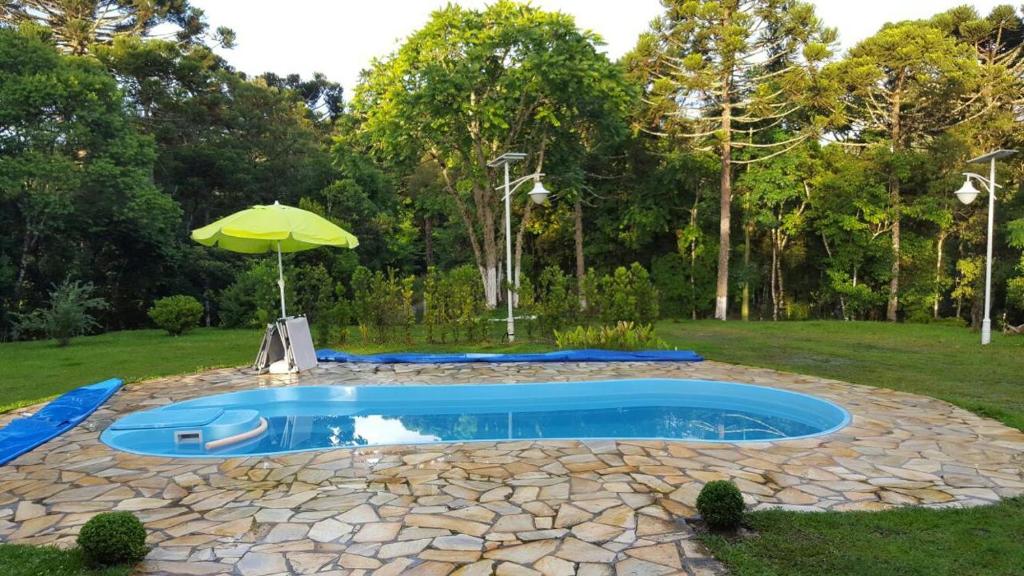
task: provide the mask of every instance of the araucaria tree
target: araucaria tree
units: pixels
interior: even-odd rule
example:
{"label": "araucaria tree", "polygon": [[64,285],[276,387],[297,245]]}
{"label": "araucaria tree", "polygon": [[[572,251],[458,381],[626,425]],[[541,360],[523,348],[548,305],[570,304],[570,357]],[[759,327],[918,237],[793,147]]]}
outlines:
{"label": "araucaria tree", "polygon": [[557,188],[560,174],[579,173],[583,154],[573,154],[615,130],[614,118],[624,116],[627,88],[618,68],[597,50],[598,37],[578,29],[569,15],[541,11],[528,5],[501,1],[480,12],[452,5],[434,13],[425,27],[412,35],[396,53],[375,63],[356,91],[353,107],[363,132],[384,157],[436,164],[446,193],[450,196],[480,272],[488,306],[495,307],[499,293],[501,248],[504,240],[499,223],[502,215],[498,175],[486,167],[489,160],[507,151],[527,152],[526,173],[543,169],[546,158],[556,154],[562,163],[549,178]]}
{"label": "araucaria tree", "polygon": [[[90,52],[92,45],[110,43],[118,35],[146,36],[157,34],[156,29],[162,27],[158,35],[170,37],[181,43],[201,42],[207,29],[202,10],[191,6],[187,0],[5,0],[0,6],[0,20],[18,25],[29,23],[45,28],[57,46],[67,53],[81,55]],[[227,45],[233,42],[234,32],[227,28],[219,28],[214,38],[216,42]]]}
{"label": "araucaria tree", "polygon": [[[836,32],[823,27],[810,4],[796,0],[663,0],[665,14],[654,22],[650,32],[641,37],[636,51],[647,67],[646,95],[655,117],[653,132],[687,138],[695,148],[717,149],[721,161],[719,237],[715,318],[726,320],[728,308],[732,185],[734,164],[746,164],[785,153],[812,136],[818,123],[806,111],[816,95],[814,78],[819,66],[829,59]],[[782,129],[790,133],[788,138],[769,137]],[[738,151],[744,151],[743,158],[733,158]]]}
{"label": "araucaria tree", "polygon": [[971,48],[926,22],[906,22],[889,26],[854,47],[846,59],[831,66],[826,72],[844,91],[838,102],[840,114],[845,117],[847,131],[857,136],[860,144],[874,147],[886,172],[890,215],[891,262],[886,318],[895,322],[898,316],[901,268],[901,227],[905,203],[901,183],[908,178],[913,151],[938,134],[981,113],[988,105],[979,90],[981,83],[981,69],[975,54]]}

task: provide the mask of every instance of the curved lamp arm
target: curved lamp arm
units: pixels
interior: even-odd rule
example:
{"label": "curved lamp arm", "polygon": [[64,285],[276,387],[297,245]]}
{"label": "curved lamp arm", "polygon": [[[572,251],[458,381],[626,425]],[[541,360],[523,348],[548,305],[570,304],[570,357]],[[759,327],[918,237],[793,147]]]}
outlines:
{"label": "curved lamp arm", "polygon": [[[545,174],[541,172],[534,172],[536,173],[529,174],[516,179],[509,182],[509,195],[515,192],[523,184],[531,180],[537,180]],[[496,191],[503,190],[506,186],[502,185],[495,188]],[[502,200],[504,200],[504,195]]]}
{"label": "curved lamp arm", "polygon": [[976,180],[982,184],[988,193],[992,194],[995,188],[1002,188],[1003,186],[991,181],[987,178],[976,173],[970,172],[964,172],[963,174],[967,180]]}

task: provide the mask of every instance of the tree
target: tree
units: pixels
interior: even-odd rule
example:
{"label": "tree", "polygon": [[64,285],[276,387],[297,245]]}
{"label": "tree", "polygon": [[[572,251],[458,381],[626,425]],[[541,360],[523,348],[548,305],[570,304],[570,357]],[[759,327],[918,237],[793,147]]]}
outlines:
{"label": "tree", "polygon": [[807,144],[790,152],[751,166],[738,181],[738,188],[744,191],[744,203],[750,213],[748,217],[755,224],[767,230],[771,253],[769,274],[772,305],[772,320],[778,320],[780,311],[785,308],[784,260],[785,250],[790,241],[802,233],[807,223],[806,212],[812,200],[813,179],[817,177],[815,161]]}
{"label": "tree", "polygon": [[[1009,242],[1011,246],[1021,251],[1020,256],[1014,271],[1017,274],[1008,281],[1007,299],[1009,306],[1024,314],[1024,218],[1008,222]],[[1024,323],[1016,327],[1006,327],[1016,333],[1024,333]]]}
{"label": "tree", "polygon": [[832,307],[838,302],[838,316],[846,320],[863,319],[879,303],[876,294],[880,287],[874,280],[887,272],[886,248],[881,244],[891,227],[891,214],[888,210],[884,174],[879,172],[875,163],[863,149],[846,150],[839,146],[831,145],[823,147],[821,173],[816,183],[819,191],[810,207],[807,217],[814,234],[820,239],[824,255],[824,272],[819,279],[823,304]]}
{"label": "tree", "polygon": [[[412,35],[395,54],[375,63],[357,88],[353,108],[363,131],[381,155],[413,164],[426,160],[438,165],[444,186],[463,225],[491,307],[497,304],[503,236],[500,223],[502,195],[495,190],[501,180],[486,166],[489,160],[511,149],[529,154],[521,169],[528,172],[546,170],[552,183],[559,183],[560,174],[572,174],[588,142],[616,136],[627,100],[627,87],[618,70],[597,49],[598,37],[577,29],[571,17],[501,0],[481,12],[453,6],[435,12],[425,27]],[[555,171],[545,159],[554,154],[563,162]]]}
{"label": "tree", "polygon": [[[117,35],[146,36],[155,34],[158,27],[163,30],[159,35],[173,37],[176,42],[183,43],[201,42],[207,29],[202,10],[191,6],[188,0],[9,0],[0,5],[0,20],[16,27],[25,24],[32,24],[44,27],[61,50],[76,55],[81,55],[91,51],[93,45],[111,43]],[[229,47],[233,42],[234,34],[229,28],[220,27],[212,40]]]}
{"label": "tree", "polygon": [[[682,134],[699,147],[716,148],[721,160],[719,236],[715,318],[727,319],[728,298],[733,164],[743,165],[792,150],[815,132],[794,130],[791,139],[760,141],[757,136],[780,127],[797,128],[798,115],[814,94],[811,80],[818,66],[831,56],[829,46],[835,42],[835,31],[823,27],[810,4],[794,0],[664,0],[665,14],[653,22],[651,32],[642,36],[631,59],[646,68],[647,96],[655,117],[653,131],[662,134]],[[733,153],[737,149],[750,151],[750,157],[734,160]]]}
{"label": "tree", "polygon": [[312,78],[304,81],[299,74],[290,74],[282,77],[268,71],[259,77],[270,87],[289,90],[301,97],[310,111],[320,117],[330,121],[337,119],[343,113],[343,91],[341,85],[328,79],[324,74],[318,72],[314,73]]}
{"label": "tree", "polygon": [[900,183],[907,177],[908,154],[932,137],[979,114],[984,104],[979,89],[981,71],[972,49],[927,23],[921,22],[907,22],[886,26],[874,36],[856,45],[844,60],[832,66],[829,73],[845,92],[839,101],[840,112],[847,120],[846,129],[857,134],[863,143],[879,148],[879,160],[886,164],[888,201],[891,214],[891,262],[886,318],[894,322],[898,317],[901,263],[901,229],[905,201]]}
{"label": "tree", "polygon": [[109,317],[128,322],[144,313],[143,301],[162,283],[162,272],[181,214],[175,202],[151,184],[150,176],[154,155],[152,140],[136,132],[115,80],[96,62],[88,58],[62,55],[38,39],[0,27],[0,224],[6,232],[0,240],[0,259],[12,262],[16,273],[0,293],[6,310],[25,310],[38,306],[43,288],[70,275],[92,281],[111,306]]}
{"label": "tree", "polygon": [[[119,80],[138,116],[139,129],[155,138],[158,154],[153,173],[154,181],[178,200],[185,212],[185,228],[195,228],[229,212],[257,203],[296,202],[328,185],[332,175],[326,142],[328,129],[318,123],[323,119],[306,106],[306,96],[322,99],[332,88],[314,79],[306,94],[300,95],[274,76],[271,85],[263,78],[249,80],[231,69],[206,46],[183,46],[164,40],[122,36],[108,46],[97,47],[96,55]],[[300,79],[291,78],[296,85],[306,84]]]}

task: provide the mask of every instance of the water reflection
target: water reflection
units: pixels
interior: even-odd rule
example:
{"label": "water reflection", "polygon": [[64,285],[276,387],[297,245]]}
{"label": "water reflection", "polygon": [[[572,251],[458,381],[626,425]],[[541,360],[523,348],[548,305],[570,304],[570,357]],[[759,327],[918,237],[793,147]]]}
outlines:
{"label": "water reflection", "polygon": [[444,439],[440,436],[420,433],[418,430],[407,428],[399,418],[389,418],[379,415],[371,415],[367,416],[360,416],[352,418],[354,431],[354,435],[367,444],[410,444],[438,442]]}
{"label": "water reflection", "polygon": [[268,432],[258,439],[226,451],[238,454],[334,447],[350,447],[393,444],[415,444],[446,441],[564,438],[671,438],[697,440],[768,440],[816,433],[817,429],[809,425],[782,417],[703,408],[656,406],[575,410],[520,412],[414,414],[384,414],[289,416],[270,417]]}

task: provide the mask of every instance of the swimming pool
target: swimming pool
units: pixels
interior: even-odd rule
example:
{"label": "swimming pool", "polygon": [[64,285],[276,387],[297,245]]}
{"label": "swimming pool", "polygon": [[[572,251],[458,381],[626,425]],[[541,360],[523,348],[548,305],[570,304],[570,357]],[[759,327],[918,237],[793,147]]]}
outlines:
{"label": "swimming pool", "polygon": [[262,455],[333,448],[450,442],[540,439],[655,439],[725,442],[767,441],[808,437],[831,433],[847,425],[851,417],[842,407],[817,397],[768,387],[717,381],[668,379],[626,380],[487,385],[309,386],[255,389],[203,397],[126,415],[116,421],[101,434],[102,441],[116,449],[140,454],[184,457]]}

